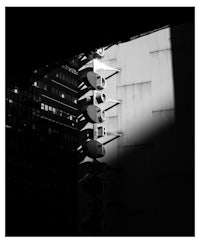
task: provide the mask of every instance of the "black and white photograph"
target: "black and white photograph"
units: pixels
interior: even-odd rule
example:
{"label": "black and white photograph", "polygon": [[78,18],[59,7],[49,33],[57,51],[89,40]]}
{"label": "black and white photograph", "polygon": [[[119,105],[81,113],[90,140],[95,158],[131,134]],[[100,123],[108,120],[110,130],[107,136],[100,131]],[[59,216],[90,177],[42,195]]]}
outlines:
{"label": "black and white photograph", "polygon": [[5,156],[5,192],[5,237],[134,237],[162,237],[195,237],[195,231],[195,54],[195,7],[171,7],[69,6],[5,6]]}

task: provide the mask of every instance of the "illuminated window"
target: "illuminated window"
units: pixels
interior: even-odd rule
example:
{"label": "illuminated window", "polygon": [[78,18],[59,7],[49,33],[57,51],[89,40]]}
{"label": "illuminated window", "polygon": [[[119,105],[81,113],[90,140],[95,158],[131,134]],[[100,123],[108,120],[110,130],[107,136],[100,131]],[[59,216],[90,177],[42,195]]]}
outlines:
{"label": "illuminated window", "polygon": [[36,81],[35,83],[34,81],[33,86],[38,87],[38,83]]}
{"label": "illuminated window", "polygon": [[73,120],[73,116],[71,114],[70,116],[70,120]]}
{"label": "illuminated window", "polygon": [[56,109],[54,107],[52,108],[53,114],[56,114]]}
{"label": "illuminated window", "polygon": [[44,103],[41,103],[41,109],[44,110]]}
{"label": "illuminated window", "polygon": [[45,105],[45,111],[48,111],[48,105]]}
{"label": "illuminated window", "polygon": [[63,93],[61,93],[61,97],[64,98],[65,98],[65,94]]}
{"label": "illuminated window", "polygon": [[14,93],[19,93],[17,88],[15,88],[14,91]]}

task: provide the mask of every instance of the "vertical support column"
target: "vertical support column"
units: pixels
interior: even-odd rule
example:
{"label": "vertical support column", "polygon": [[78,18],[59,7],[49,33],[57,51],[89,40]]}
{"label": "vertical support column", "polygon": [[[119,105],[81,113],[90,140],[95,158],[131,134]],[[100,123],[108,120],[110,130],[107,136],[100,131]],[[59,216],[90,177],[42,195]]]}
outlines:
{"label": "vertical support column", "polygon": [[[96,128],[97,126],[94,122],[93,127],[93,140],[95,140],[99,137],[98,136],[96,133]],[[93,95],[92,100],[92,104],[95,105],[95,97],[96,99],[95,94],[95,90],[92,91]],[[93,162],[97,161],[95,160],[97,159],[93,159]]]}

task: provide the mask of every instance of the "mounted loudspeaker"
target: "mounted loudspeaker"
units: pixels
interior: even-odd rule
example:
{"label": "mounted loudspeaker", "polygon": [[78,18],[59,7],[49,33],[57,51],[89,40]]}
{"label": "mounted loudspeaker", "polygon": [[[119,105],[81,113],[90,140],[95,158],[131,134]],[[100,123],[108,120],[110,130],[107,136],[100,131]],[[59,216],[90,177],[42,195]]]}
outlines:
{"label": "mounted loudspeaker", "polygon": [[90,120],[91,123],[100,123],[104,122],[105,118],[105,111],[102,111],[98,106],[94,105],[90,105],[85,108],[85,113],[86,117]]}
{"label": "mounted loudspeaker", "polygon": [[89,83],[92,87],[93,89],[97,90],[101,90],[105,88],[106,86],[106,80],[102,77],[96,73],[92,71],[89,71],[87,74],[87,79]]}
{"label": "mounted loudspeaker", "polygon": [[98,74],[93,71],[93,68],[90,67],[80,71],[79,76],[81,80],[82,81],[88,86],[89,86],[94,90],[101,90],[105,88],[106,86],[106,82],[105,78],[102,77]]}
{"label": "mounted loudspeaker", "polygon": [[105,154],[105,149],[103,145],[99,142],[95,140],[91,140],[87,142],[85,146],[85,150],[88,157],[93,158],[100,158],[104,156]]}

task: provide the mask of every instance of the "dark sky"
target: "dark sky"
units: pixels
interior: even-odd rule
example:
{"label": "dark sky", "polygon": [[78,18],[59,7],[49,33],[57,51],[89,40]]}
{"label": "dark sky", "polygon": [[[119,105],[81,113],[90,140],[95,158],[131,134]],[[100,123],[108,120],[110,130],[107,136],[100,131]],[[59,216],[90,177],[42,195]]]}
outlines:
{"label": "dark sky", "polygon": [[127,41],[132,36],[146,32],[170,24],[175,25],[187,22],[193,20],[194,16],[194,8],[172,7],[174,8],[166,7],[157,8],[151,7],[144,8],[136,7],[77,7],[45,7],[41,8],[35,7],[10,7],[6,9],[6,63],[7,77],[18,75],[22,75],[39,66],[52,63],[98,47],[121,41]]}

